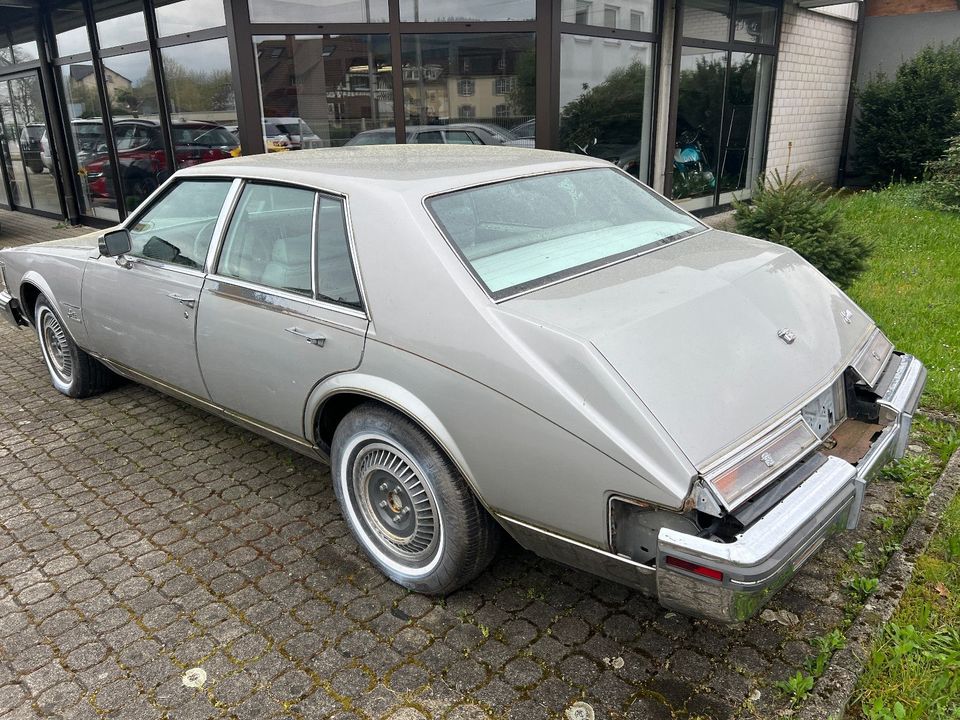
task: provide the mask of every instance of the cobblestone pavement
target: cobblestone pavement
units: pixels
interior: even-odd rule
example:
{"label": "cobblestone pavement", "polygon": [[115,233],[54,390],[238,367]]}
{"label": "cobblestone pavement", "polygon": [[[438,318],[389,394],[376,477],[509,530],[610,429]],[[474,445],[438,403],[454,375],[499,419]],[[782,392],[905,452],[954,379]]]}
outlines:
{"label": "cobblestone pavement", "polygon": [[[578,699],[591,704],[599,718],[773,717],[785,708],[772,683],[795,673],[813,652],[807,640],[839,625],[846,599],[840,579],[847,548],[864,534],[849,535],[824,550],[775,600],[772,608],[797,614],[785,624],[758,619],[734,629],[675,615],[621,586],[544,561],[514,546],[507,546],[490,570],[464,590],[442,600],[411,594],[383,578],[362,556],[342,520],[324,466],[141,386],[130,384],[97,398],[76,402],[58,394],[49,383],[33,333],[0,326],[0,718],[272,718],[559,718]],[[191,668],[203,668],[207,678],[200,689],[185,687],[182,677]],[[877,483],[867,504],[881,510],[890,486]]]}

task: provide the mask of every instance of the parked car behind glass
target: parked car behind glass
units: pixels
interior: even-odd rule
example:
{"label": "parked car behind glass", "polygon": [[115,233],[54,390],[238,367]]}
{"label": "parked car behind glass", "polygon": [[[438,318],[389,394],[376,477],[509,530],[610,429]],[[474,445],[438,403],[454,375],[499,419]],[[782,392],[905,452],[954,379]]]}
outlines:
{"label": "parked car behind glass", "polygon": [[[119,174],[126,196],[136,198],[138,202],[151,193],[166,177],[169,171],[159,122],[151,120],[129,119],[116,121],[114,125],[114,136],[120,165]],[[198,121],[171,123],[177,166],[181,168],[239,155],[240,146],[235,137],[222,125]],[[90,192],[94,197],[113,198],[115,192],[112,180],[112,167],[104,145],[97,156],[87,162],[84,168]]]}
{"label": "parked car behind glass", "polygon": [[[483,123],[453,123],[441,125],[406,125],[406,143],[411,144],[437,144],[496,145],[515,144],[516,139],[509,132],[497,126]],[[391,127],[362,131],[345,143],[349,146],[362,145],[395,144],[395,128]]]}

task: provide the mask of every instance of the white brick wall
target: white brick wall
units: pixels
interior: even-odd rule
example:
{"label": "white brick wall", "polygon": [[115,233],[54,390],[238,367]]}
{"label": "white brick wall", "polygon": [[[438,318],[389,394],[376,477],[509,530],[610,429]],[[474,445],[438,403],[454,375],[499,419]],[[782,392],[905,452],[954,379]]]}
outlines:
{"label": "white brick wall", "polygon": [[856,23],[799,8],[787,1],[784,7],[784,16],[779,57],[775,82],[767,161],[768,173],[776,169],[783,175],[789,165],[790,174],[802,169],[804,179],[821,181],[830,184],[836,181],[848,97],[856,30]]}

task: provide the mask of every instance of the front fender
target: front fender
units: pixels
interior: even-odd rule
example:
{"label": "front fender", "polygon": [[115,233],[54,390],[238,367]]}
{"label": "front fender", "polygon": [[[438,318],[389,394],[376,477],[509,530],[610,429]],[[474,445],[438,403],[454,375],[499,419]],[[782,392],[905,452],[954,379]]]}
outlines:
{"label": "front fender", "polygon": [[82,322],[80,307],[80,276],[72,288],[69,283],[62,283],[64,292],[55,292],[51,285],[37,269],[29,269],[21,277],[17,291],[17,295],[24,310],[24,315],[33,326],[33,313],[28,310],[33,306],[27,300],[26,286],[32,285],[51,302],[64,321],[62,326],[77,346],[86,347],[87,334]]}

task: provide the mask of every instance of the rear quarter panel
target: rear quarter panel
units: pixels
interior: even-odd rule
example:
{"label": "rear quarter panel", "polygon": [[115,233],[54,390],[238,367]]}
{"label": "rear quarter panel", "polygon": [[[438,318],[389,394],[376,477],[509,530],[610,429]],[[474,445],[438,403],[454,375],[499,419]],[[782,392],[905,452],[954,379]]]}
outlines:
{"label": "rear quarter panel", "polygon": [[360,391],[404,411],[429,432],[466,477],[465,478],[490,511],[542,527],[600,548],[608,545],[607,501],[611,493],[637,495],[639,476],[556,423],[483,384],[439,364],[370,338],[359,370],[335,376],[321,386],[317,400],[339,391]]}

